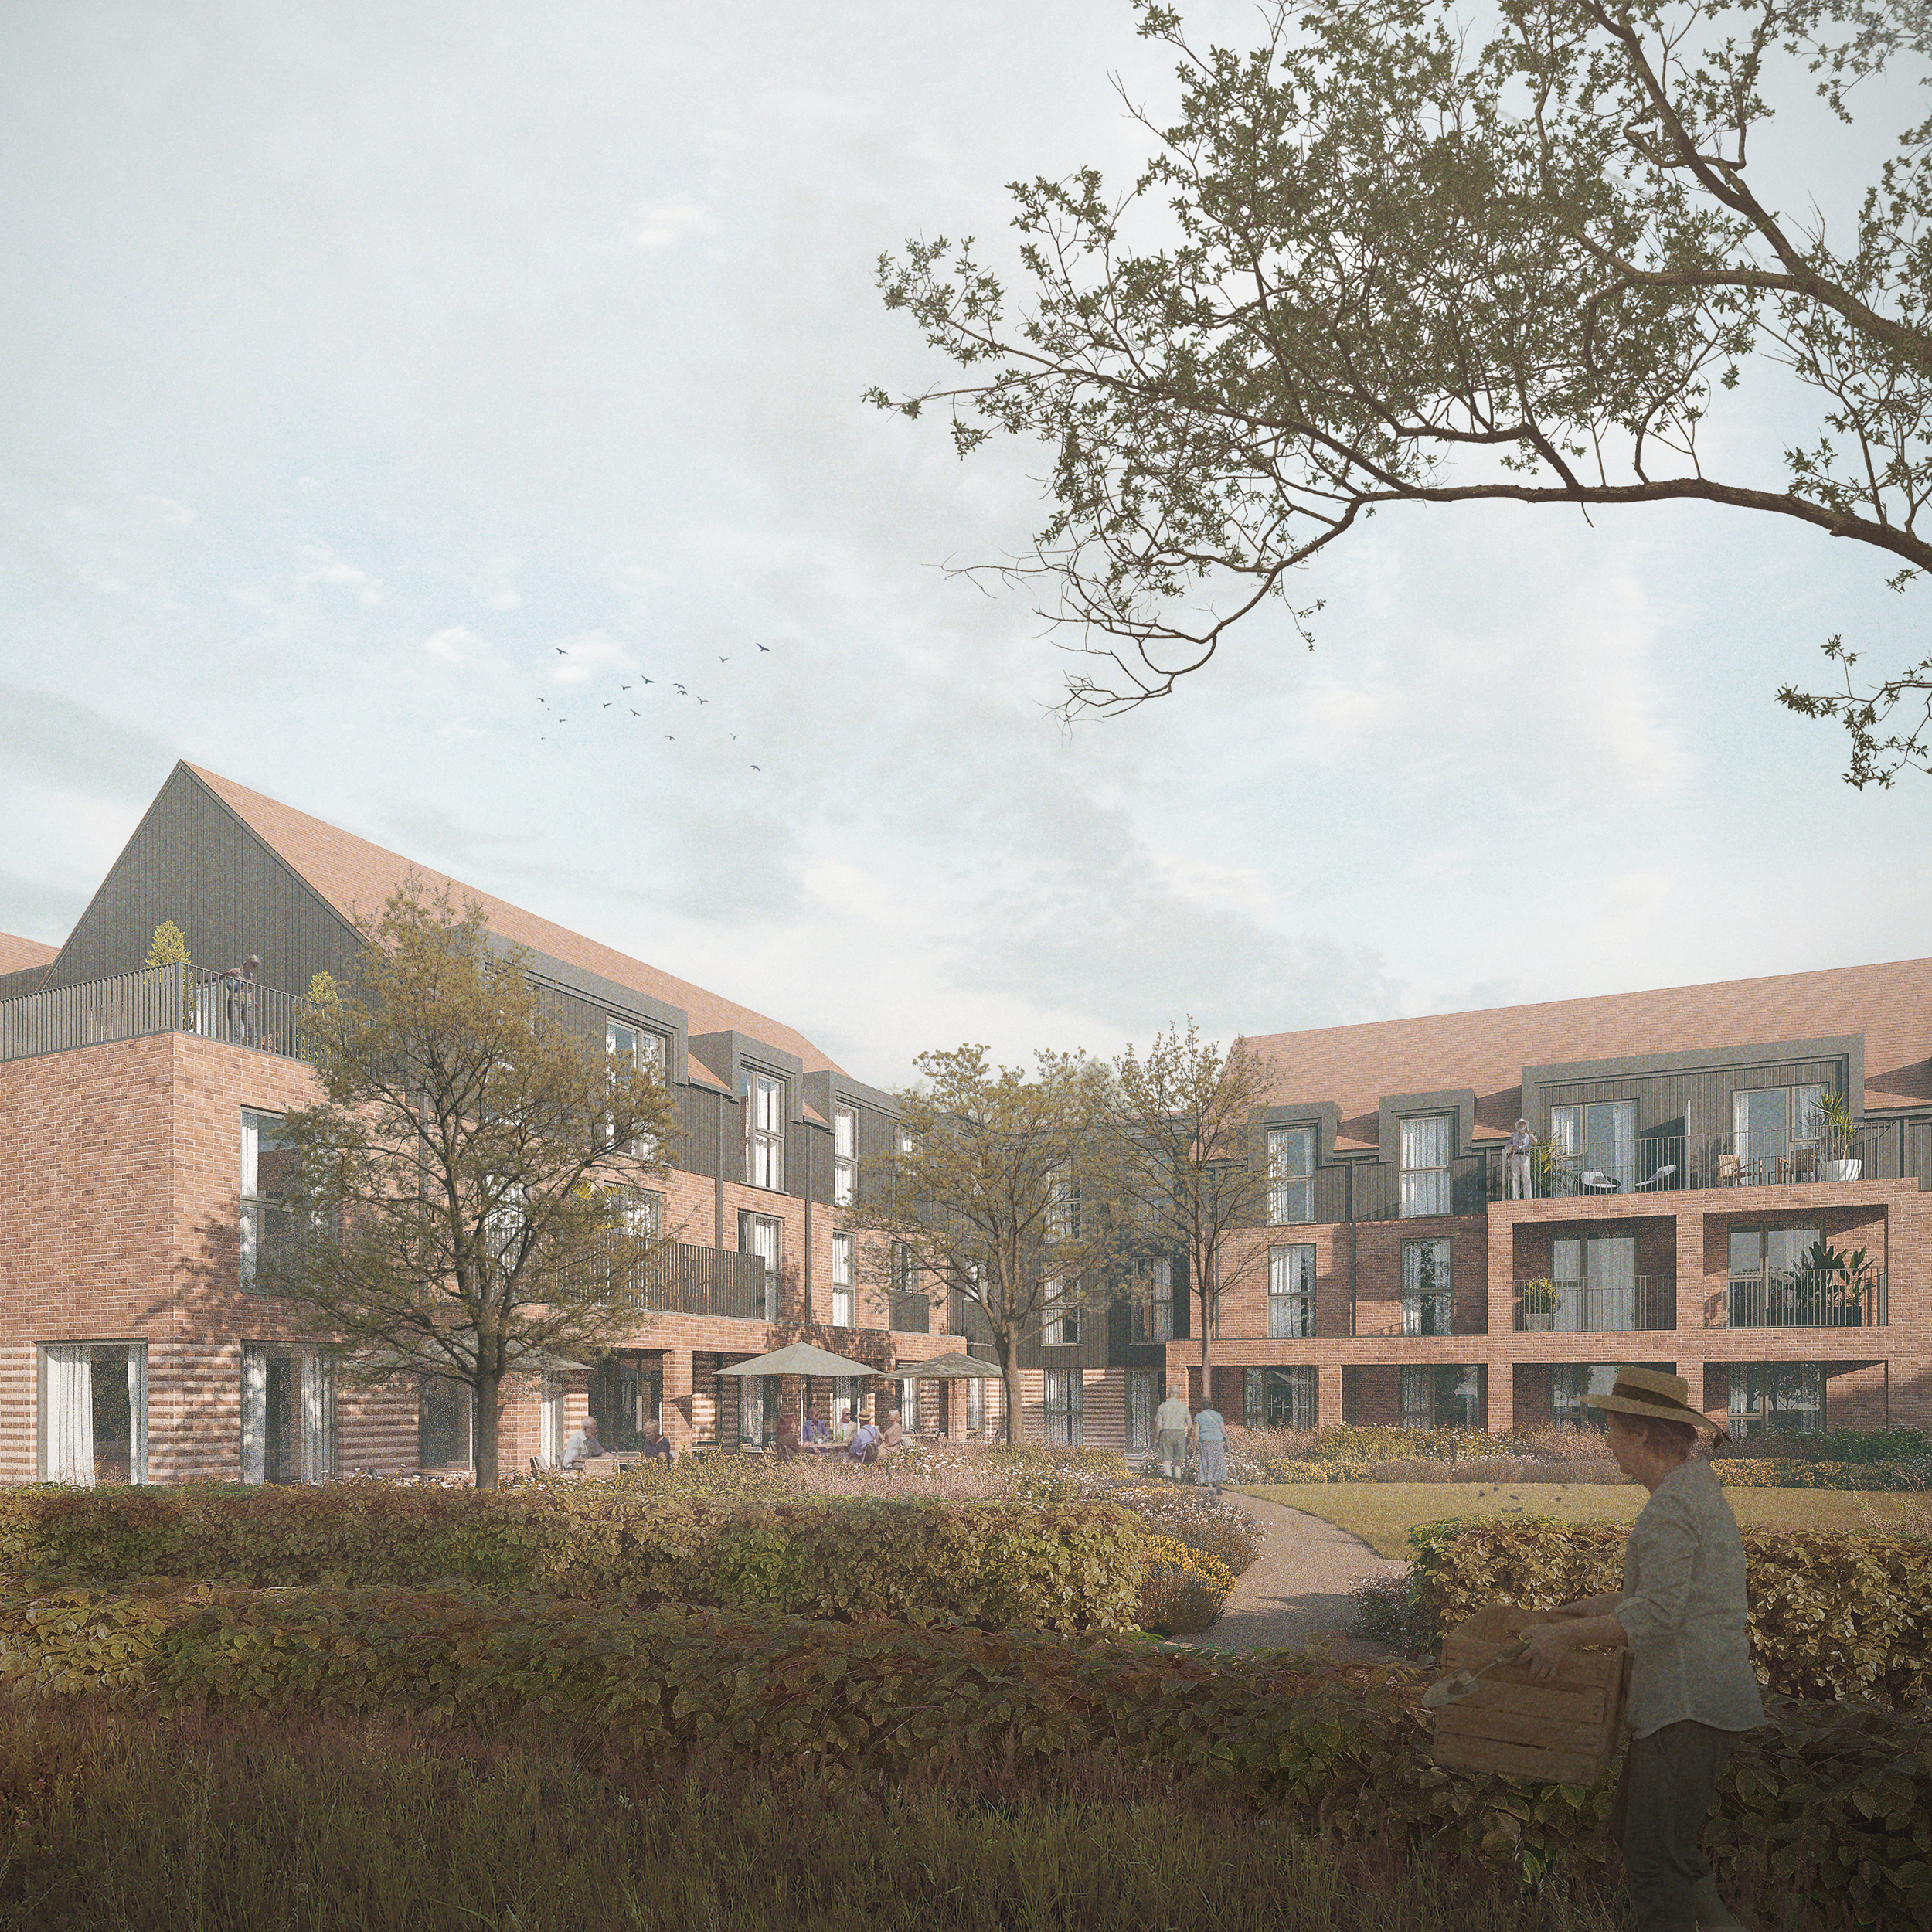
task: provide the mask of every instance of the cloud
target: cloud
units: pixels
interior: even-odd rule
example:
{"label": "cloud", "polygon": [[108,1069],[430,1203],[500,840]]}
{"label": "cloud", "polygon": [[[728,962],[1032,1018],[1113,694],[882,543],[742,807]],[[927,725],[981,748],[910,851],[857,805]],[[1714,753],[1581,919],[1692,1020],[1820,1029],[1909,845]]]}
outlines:
{"label": "cloud", "polygon": [[689,231],[711,226],[709,216],[701,206],[686,200],[651,206],[641,211],[635,238],[638,246],[649,250],[670,246]]}
{"label": "cloud", "polygon": [[451,665],[459,665],[465,662],[468,654],[475,650],[485,648],[483,640],[464,626],[458,625],[435,632],[425,641],[424,648],[429,655]]}
{"label": "cloud", "polygon": [[335,555],[327,544],[311,540],[296,546],[296,581],[303,587],[319,585],[352,591],[362,604],[372,604],[379,601],[379,585],[369,574]]}

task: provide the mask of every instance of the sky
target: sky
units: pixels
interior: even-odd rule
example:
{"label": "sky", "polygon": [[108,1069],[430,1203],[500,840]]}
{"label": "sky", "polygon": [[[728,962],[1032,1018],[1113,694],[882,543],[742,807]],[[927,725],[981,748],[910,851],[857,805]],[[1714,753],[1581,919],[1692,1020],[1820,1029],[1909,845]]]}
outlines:
{"label": "sky", "polygon": [[[1259,618],[1171,699],[1067,730],[1052,713],[1066,668],[1024,590],[987,590],[948,567],[1014,553],[1041,522],[1040,450],[1003,444],[961,464],[943,430],[868,408],[866,388],[920,389],[947,376],[873,287],[877,257],[918,234],[1009,244],[1006,182],[1094,164],[1124,182],[1149,149],[1116,93],[1169,108],[1172,60],[1136,39],[1125,0],[708,5],[599,0],[284,0],[279,5],[10,0],[0,37],[0,930],[59,942],[177,758],[184,757],[788,1022],[863,1079],[898,1083],[920,1049],[981,1040],[1008,1061],[1046,1047],[1112,1053],[1192,1015],[1211,1038],[1928,954],[1932,779],[1853,793],[1838,734],[1776,708],[1776,685],[1820,682],[1819,644],[1839,631],[1879,663],[1923,654],[1926,594],[1886,594],[1883,562],[1808,532],[1712,509],[1385,514],[1296,587],[1325,600],[1311,653],[1279,616]],[[1774,480],[1781,406],[1747,389],[1711,426],[1713,456]],[[1216,2],[1189,16],[1245,41],[1251,10]]]}

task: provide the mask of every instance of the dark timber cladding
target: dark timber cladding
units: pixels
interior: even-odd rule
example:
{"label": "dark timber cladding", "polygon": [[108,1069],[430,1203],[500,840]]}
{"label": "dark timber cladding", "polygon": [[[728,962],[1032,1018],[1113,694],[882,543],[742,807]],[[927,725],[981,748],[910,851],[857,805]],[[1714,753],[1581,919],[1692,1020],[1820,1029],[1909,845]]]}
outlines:
{"label": "dark timber cladding", "polygon": [[111,977],[142,965],[156,926],[170,920],[180,927],[195,963],[221,970],[256,954],[262,982],[285,991],[304,992],[315,971],[345,972],[358,943],[353,929],[191,771],[178,764],[80,918],[43,982],[49,989]]}

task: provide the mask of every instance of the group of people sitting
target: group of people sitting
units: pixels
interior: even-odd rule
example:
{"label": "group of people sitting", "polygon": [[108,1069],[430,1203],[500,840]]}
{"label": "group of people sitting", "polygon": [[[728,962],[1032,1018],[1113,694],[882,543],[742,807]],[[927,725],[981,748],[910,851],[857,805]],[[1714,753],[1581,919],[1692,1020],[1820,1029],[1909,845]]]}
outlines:
{"label": "group of people sitting", "polygon": [[[600,1439],[596,1416],[587,1415],[582,1425],[567,1438],[558,1465],[565,1471],[580,1470],[587,1461],[614,1453],[605,1449]],[[655,1419],[645,1423],[639,1452],[645,1459],[660,1458],[668,1464],[675,1459],[672,1443]]]}
{"label": "group of people sitting", "polygon": [[850,1404],[841,1403],[830,1423],[808,1416],[804,1421],[802,1437],[799,1425],[789,1413],[781,1414],[774,1434],[774,1453],[780,1461],[791,1461],[807,1448],[821,1453],[840,1448],[856,1463],[869,1464],[903,1448],[905,1440],[899,1410],[886,1410],[883,1423],[852,1419]]}

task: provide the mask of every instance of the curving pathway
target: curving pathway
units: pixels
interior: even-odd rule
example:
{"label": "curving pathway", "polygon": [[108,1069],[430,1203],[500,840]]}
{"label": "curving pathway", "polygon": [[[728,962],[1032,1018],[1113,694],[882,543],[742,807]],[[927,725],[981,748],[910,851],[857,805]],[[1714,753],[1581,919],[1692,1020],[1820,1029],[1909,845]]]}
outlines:
{"label": "curving pathway", "polygon": [[1315,1638],[1329,1644],[1337,1658],[1355,1662],[1387,1654],[1382,1648],[1345,1635],[1352,1613],[1351,1590],[1365,1577],[1399,1574],[1406,1565],[1381,1556],[1359,1539],[1321,1519],[1279,1504],[1230,1492],[1225,1500],[1254,1517],[1265,1533],[1261,1553],[1236,1582],[1215,1624],[1189,1641],[1196,1648],[1246,1651],[1301,1645]]}

